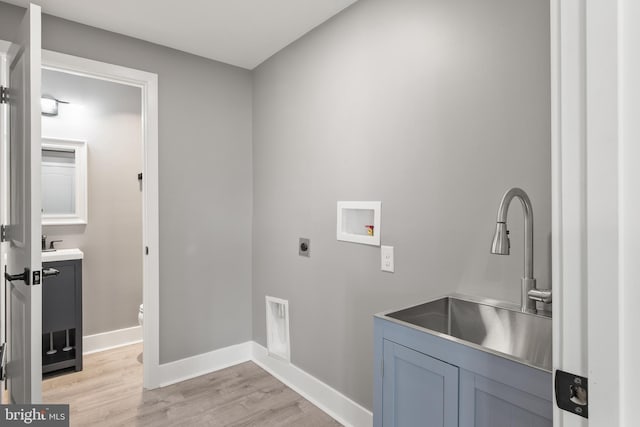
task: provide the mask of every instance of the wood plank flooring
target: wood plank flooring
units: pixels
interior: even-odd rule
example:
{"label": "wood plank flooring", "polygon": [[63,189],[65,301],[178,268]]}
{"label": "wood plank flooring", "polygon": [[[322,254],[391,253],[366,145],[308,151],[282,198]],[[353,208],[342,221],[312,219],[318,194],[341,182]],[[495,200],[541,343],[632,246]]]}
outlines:
{"label": "wood plank flooring", "polygon": [[149,391],[142,388],[142,366],[141,361],[142,343],[85,356],[84,370],[48,378],[43,381],[43,400],[47,403],[69,403],[71,426],[148,426],[152,427],[175,426],[284,426],[320,427],[341,425],[326,414],[252,362],[242,364],[164,388]]}

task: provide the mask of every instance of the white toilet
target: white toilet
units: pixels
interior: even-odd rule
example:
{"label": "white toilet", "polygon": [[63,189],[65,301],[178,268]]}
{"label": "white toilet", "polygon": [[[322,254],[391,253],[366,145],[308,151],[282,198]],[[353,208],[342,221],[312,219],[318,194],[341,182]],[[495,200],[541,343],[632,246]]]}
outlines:
{"label": "white toilet", "polygon": [[143,325],[143,304],[140,304],[139,309],[138,318],[140,327],[141,326]]}

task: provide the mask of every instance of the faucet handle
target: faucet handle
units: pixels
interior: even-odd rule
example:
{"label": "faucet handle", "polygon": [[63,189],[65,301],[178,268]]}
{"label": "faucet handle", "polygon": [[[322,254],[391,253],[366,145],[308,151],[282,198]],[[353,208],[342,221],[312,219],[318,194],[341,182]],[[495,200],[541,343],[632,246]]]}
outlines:
{"label": "faucet handle", "polygon": [[61,242],[64,240],[52,240],[49,245],[49,249],[56,249],[54,245],[55,245],[55,243]]}
{"label": "faucet handle", "polygon": [[535,289],[535,288],[528,291],[528,297],[532,300],[542,302],[548,304],[552,302],[552,289]]}

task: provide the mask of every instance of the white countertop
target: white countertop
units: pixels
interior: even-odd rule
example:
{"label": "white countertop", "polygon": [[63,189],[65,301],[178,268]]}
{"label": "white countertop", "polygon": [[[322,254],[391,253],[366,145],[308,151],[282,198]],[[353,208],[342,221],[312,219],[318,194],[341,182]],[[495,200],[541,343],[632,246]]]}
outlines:
{"label": "white countertop", "polygon": [[83,259],[83,252],[76,248],[71,249],[57,249],[53,251],[42,252],[42,262],[64,261],[69,260],[79,260]]}

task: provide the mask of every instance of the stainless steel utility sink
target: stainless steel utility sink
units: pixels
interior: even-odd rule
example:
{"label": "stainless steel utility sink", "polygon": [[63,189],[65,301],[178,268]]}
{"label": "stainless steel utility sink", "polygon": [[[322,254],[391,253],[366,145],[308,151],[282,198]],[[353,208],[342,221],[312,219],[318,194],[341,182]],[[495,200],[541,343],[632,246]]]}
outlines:
{"label": "stainless steel utility sink", "polygon": [[382,314],[380,317],[402,322],[433,334],[538,368],[551,372],[552,368],[552,322],[550,317],[522,312],[507,305],[472,297],[448,296],[436,300],[401,310]]}

